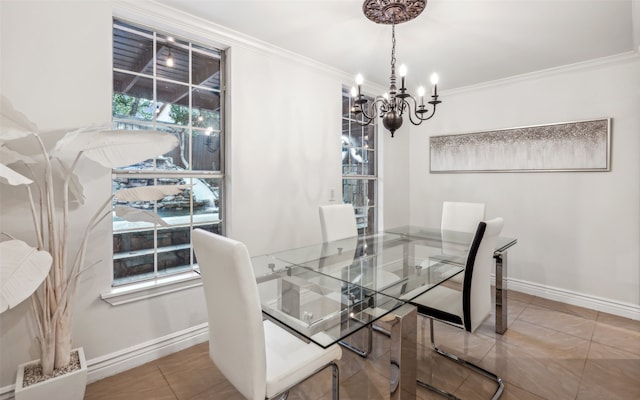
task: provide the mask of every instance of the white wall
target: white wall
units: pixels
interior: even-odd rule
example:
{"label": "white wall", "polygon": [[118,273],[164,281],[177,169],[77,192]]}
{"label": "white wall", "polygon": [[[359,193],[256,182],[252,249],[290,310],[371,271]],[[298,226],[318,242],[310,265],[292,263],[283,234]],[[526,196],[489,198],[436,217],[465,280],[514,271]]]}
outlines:
{"label": "white wall", "polygon": [[[485,202],[487,206],[487,217],[503,216],[506,220],[503,235],[517,237],[519,242],[508,254],[510,287],[578,304],[640,318],[640,134],[640,62],[637,53],[534,74],[443,94],[439,114],[424,127],[414,128],[411,133],[411,218],[414,223],[438,224],[441,216],[441,205],[444,200]],[[429,136],[460,133],[561,122],[594,119],[612,117],[612,170],[608,172],[502,173],[429,174]]]}
{"label": "white wall", "polygon": [[[271,48],[267,45],[180,14],[178,10],[164,11],[163,7],[142,2],[123,3],[62,1],[27,2],[1,1],[1,92],[44,130],[109,121],[111,117],[111,22],[114,15],[208,43],[230,46],[228,89],[229,127],[228,209],[229,235],[246,242],[252,255],[315,242],[321,238],[317,206],[329,202],[331,189],[340,202],[341,86],[352,78],[332,69]],[[109,289],[111,282],[111,229],[108,221],[92,234],[87,262],[98,264],[83,276],[74,322],[74,345],[83,346],[89,362],[102,365],[109,356],[117,363],[122,351],[142,348],[159,339],[201,326],[206,320],[201,288],[195,288],[120,306],[112,307],[100,299],[100,294]],[[13,385],[17,365],[37,357],[29,304],[25,303],[0,315],[0,389]],[[81,166],[79,176],[85,187],[88,207],[73,212],[75,239],[83,222],[110,193],[110,174],[88,161]],[[0,194],[2,230],[31,241],[29,212],[19,204],[23,192],[2,187]]]}

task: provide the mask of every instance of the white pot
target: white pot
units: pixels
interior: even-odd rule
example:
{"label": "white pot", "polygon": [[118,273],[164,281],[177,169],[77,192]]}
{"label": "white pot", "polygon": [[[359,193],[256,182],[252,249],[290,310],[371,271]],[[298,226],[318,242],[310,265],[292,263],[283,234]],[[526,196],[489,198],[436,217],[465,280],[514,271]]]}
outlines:
{"label": "white pot", "polygon": [[40,362],[40,360],[32,361],[19,365],[18,369],[14,395],[16,400],[40,400],[44,399],[51,400],[83,400],[87,381],[87,365],[84,353],[82,348],[78,348],[73,350],[78,352],[80,363],[80,369],[38,383],[23,387],[24,370],[27,365]]}

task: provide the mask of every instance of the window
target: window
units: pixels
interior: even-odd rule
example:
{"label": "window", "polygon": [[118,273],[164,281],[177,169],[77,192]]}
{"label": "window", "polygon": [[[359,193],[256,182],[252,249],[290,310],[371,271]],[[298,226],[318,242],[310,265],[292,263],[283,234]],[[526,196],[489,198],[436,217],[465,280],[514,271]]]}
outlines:
{"label": "window", "polygon": [[[377,130],[375,124],[364,126],[359,125],[350,113],[352,99],[347,88],[343,88],[342,95],[342,172],[343,178],[342,182],[343,202],[352,204],[355,210],[359,234],[369,234],[377,231],[377,155],[376,150]],[[372,97],[367,100],[373,101]]]}
{"label": "window", "polygon": [[[185,185],[181,193],[169,195],[158,201],[133,202],[125,203],[141,213],[152,211],[162,219],[162,224],[146,222],[130,222],[113,214],[113,286],[190,271],[196,267],[191,244],[191,229],[200,228],[217,233],[224,234],[224,114],[223,110],[224,68],[224,54],[219,50],[205,47],[161,33],[113,20],[113,78],[112,117],[115,128],[132,130],[153,129],[174,134],[179,140],[179,146],[170,152],[145,162],[113,170],[112,191],[136,186]],[[114,207],[121,204],[114,202]]]}

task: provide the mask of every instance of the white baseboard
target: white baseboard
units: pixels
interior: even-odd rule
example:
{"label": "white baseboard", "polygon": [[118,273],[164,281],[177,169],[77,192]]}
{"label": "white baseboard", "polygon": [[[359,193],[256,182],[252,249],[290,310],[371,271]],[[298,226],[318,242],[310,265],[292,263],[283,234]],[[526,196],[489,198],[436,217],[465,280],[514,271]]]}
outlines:
{"label": "white baseboard", "polygon": [[[636,320],[640,320],[640,306],[576,292],[522,280],[507,277],[506,282],[507,289],[516,291],[536,296],[543,298],[607,313]],[[495,284],[495,275],[492,274],[492,284]]]}
{"label": "white baseboard", "polygon": [[159,338],[104,356],[88,360],[88,383],[91,383],[152,361],[203,342],[208,339],[208,324],[205,323]]}
{"label": "white baseboard", "polygon": [[[87,383],[91,383],[133,368],[208,340],[208,324],[204,323],[199,325],[152,340],[129,348],[87,361],[88,367]],[[0,400],[9,400],[14,398],[14,385],[11,385],[0,388]]]}

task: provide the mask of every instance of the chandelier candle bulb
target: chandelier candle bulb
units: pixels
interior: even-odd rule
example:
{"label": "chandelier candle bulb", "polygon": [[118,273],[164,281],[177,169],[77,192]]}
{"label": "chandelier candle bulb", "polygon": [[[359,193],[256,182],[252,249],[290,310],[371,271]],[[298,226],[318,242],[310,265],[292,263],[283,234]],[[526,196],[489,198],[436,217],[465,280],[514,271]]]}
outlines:
{"label": "chandelier candle bulb", "polygon": [[401,90],[405,90],[405,78],[407,73],[407,69],[406,65],[402,64],[401,64],[399,68],[399,73],[401,77]]}
{"label": "chandelier candle bulb", "polygon": [[358,96],[361,96],[361,86],[364,80],[362,75],[360,74],[359,73],[356,77],[356,82],[357,86]]}
{"label": "chandelier candle bulb", "polygon": [[424,106],[424,100],[425,88],[422,86],[421,86],[417,89],[417,93],[420,99],[420,106]]}
{"label": "chandelier candle bulb", "polygon": [[430,79],[433,86],[432,96],[437,96],[437,84],[439,80],[439,78],[437,74],[435,73],[433,73]]}

